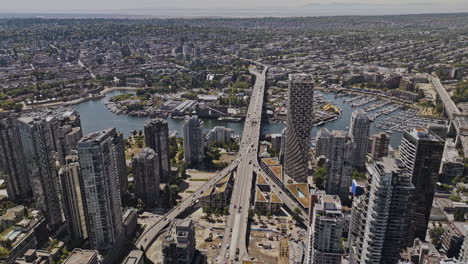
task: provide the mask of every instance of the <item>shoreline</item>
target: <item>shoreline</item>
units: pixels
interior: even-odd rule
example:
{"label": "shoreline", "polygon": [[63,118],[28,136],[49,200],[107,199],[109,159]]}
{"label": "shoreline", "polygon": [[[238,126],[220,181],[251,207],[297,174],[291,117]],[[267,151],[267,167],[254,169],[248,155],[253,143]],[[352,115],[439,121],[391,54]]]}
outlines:
{"label": "shoreline", "polygon": [[141,88],[131,87],[108,87],[98,93],[100,94],[95,96],[89,97],[84,97],[72,100],[73,101],[61,101],[42,104],[31,105],[27,105],[24,109],[25,110],[30,110],[40,108],[52,107],[63,106],[70,106],[79,104],[86,101],[96,100],[104,98],[107,93],[120,90],[135,91]]}

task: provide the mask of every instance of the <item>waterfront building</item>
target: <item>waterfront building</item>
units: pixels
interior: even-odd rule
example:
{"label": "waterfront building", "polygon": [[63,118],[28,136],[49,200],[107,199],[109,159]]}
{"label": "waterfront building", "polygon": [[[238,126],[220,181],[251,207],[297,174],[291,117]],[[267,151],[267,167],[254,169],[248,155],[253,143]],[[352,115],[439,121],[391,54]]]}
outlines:
{"label": "waterfront building", "polygon": [[187,264],[192,263],[195,252],[196,241],[195,240],[195,228],[194,223],[190,220],[174,220],[171,225],[168,232],[163,239],[162,246],[163,259],[163,263],[167,264],[172,263],[183,264]]}
{"label": "waterfront building", "polygon": [[353,167],[360,170],[364,170],[367,157],[368,141],[369,137],[370,125],[371,122],[366,112],[362,110],[357,110],[352,113],[349,130],[349,135],[354,145],[353,156]]}
{"label": "waterfront building", "polygon": [[79,240],[85,239],[88,237],[86,223],[83,192],[80,181],[81,175],[77,152],[76,152],[71,155],[67,156],[65,160],[65,165],[62,166],[59,171],[59,176],[61,180],[63,195],[63,208],[65,219],[69,234],[71,235],[72,239]]}
{"label": "waterfront building", "polygon": [[308,160],[308,156],[310,148],[310,144],[311,130],[313,126],[313,111],[314,81],[312,75],[306,74],[291,74],[289,77],[289,83],[287,109],[287,118],[285,144],[284,161],[285,171],[286,175],[298,182],[307,182]]}
{"label": "waterfront building", "polygon": [[204,149],[203,126],[203,122],[194,116],[192,117],[186,117],[184,125],[184,157],[186,162],[194,164],[202,162],[204,155]]}
{"label": "waterfront building", "polygon": [[19,134],[17,119],[12,113],[0,112],[0,174],[5,181],[8,197],[11,201],[18,202],[23,201],[31,198],[31,188],[29,182],[29,176],[25,164],[25,159]]}
{"label": "waterfront building", "polygon": [[171,175],[171,168],[169,156],[169,133],[168,122],[163,119],[153,119],[145,123],[144,131],[146,147],[153,149],[157,155],[158,159],[158,164],[160,164],[159,170],[159,174],[162,182],[169,182]]}
{"label": "waterfront building", "polygon": [[415,238],[425,239],[433,202],[436,185],[444,147],[444,142],[436,135],[425,129],[420,128],[404,132],[400,149],[400,158],[407,171],[411,176],[413,184],[415,188],[415,194],[412,200],[413,206],[411,224],[408,230],[408,244],[411,244]]}
{"label": "waterfront building", "polygon": [[404,166],[399,160],[384,157],[382,160],[374,162],[370,167],[369,176],[371,180],[367,203],[367,212],[366,217],[362,223],[364,227],[361,263],[397,263],[399,259],[399,253],[406,245],[407,226],[411,210],[411,201],[414,189],[411,179]]}
{"label": "waterfront building", "polygon": [[353,144],[345,131],[339,130],[335,130],[331,132],[327,153],[330,153],[327,157],[328,161],[328,177],[326,183],[326,193],[332,195],[338,195],[341,199],[342,203],[346,203],[349,199],[349,190],[351,186],[352,176],[352,164]]}
{"label": "waterfront building", "polygon": [[385,133],[382,132],[377,134],[370,136],[369,141],[369,145],[368,150],[373,160],[378,160],[379,158],[388,156],[389,145],[390,141],[390,136]]}
{"label": "waterfront building", "polygon": [[340,200],[337,196],[327,195],[322,195],[318,197],[318,201],[314,206],[311,224],[309,228],[309,238],[305,260],[305,264],[337,264],[341,263],[341,258],[343,251],[341,243],[342,235],[345,223],[345,218],[342,212],[342,208]]}
{"label": "waterfront building", "polygon": [[107,250],[116,249],[123,241],[123,233],[121,197],[119,182],[117,154],[119,147],[115,145],[115,140],[119,135],[114,128],[89,134],[82,138],[78,144],[78,150],[81,168],[82,179],[81,181],[85,199],[85,213],[87,224],[90,245],[92,249]]}
{"label": "waterfront building", "polygon": [[153,149],[149,148],[145,148],[140,151],[133,157],[132,164],[134,179],[135,188],[137,197],[141,199],[147,207],[153,207],[158,204],[161,205],[160,202],[160,166],[159,162],[160,160],[157,154]]}
{"label": "waterfront building", "polygon": [[218,126],[216,126],[207,133],[206,137],[206,141],[208,144],[213,142],[218,143],[228,143],[231,139],[233,131],[232,129]]}

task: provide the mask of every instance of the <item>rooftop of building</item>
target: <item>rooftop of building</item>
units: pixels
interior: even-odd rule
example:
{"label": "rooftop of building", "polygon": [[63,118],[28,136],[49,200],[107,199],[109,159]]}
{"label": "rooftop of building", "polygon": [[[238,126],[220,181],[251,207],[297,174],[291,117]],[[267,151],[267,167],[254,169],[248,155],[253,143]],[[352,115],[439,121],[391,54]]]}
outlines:
{"label": "rooftop of building", "polygon": [[90,263],[92,259],[96,258],[98,253],[96,250],[93,250],[79,249],[78,248],[73,250],[69,256],[63,263],[66,264],[86,264]]}
{"label": "rooftop of building", "polygon": [[147,147],[145,148],[144,148],[139,151],[134,155],[134,159],[149,159],[156,156],[157,155],[155,151],[152,149]]}
{"label": "rooftop of building", "polygon": [[279,197],[276,192],[272,190],[271,193],[271,202],[274,203],[283,203],[283,202]]}
{"label": "rooftop of building", "polygon": [[283,172],[282,174],[283,169],[281,165],[276,165],[272,166],[269,166],[269,167],[273,173],[274,173],[276,177],[282,181],[283,181]]}
{"label": "rooftop of building", "polygon": [[79,143],[78,141],[78,146],[90,146],[96,143],[98,143],[102,141],[111,134],[114,133],[115,133],[115,128],[110,128],[96,132],[91,133],[87,135],[80,139]]}
{"label": "rooftop of building", "polygon": [[450,224],[458,233],[464,237],[468,234],[468,223],[464,222],[455,221],[451,222],[450,223]]}
{"label": "rooftop of building", "polygon": [[347,135],[348,135],[346,131],[342,130],[333,130],[331,133],[332,136],[335,137],[347,137]]}
{"label": "rooftop of building", "polygon": [[431,133],[430,133],[428,129],[424,128],[414,128],[409,131],[404,131],[413,137],[419,140],[432,141],[440,141],[440,139]]}
{"label": "rooftop of building", "polygon": [[278,165],[280,164],[278,158],[274,157],[276,158],[264,158],[263,157],[262,162],[268,166],[274,165]]}
{"label": "rooftop of building", "polygon": [[160,125],[169,123],[167,121],[167,120],[160,118],[154,118],[152,119],[151,119],[145,122],[145,125]]}
{"label": "rooftop of building", "polygon": [[268,201],[261,191],[260,191],[257,186],[256,191],[255,202],[266,202]]}
{"label": "rooftop of building", "polygon": [[298,81],[305,82],[303,81],[309,82],[313,82],[314,80],[312,75],[310,74],[296,73],[298,74],[289,74],[289,77],[288,77],[290,81]]}
{"label": "rooftop of building", "polygon": [[257,177],[257,185],[260,185],[267,184],[267,183],[263,175],[262,174],[258,174]]}
{"label": "rooftop of building", "polygon": [[144,257],[144,253],[140,250],[132,250],[128,256],[126,257],[122,263],[123,264],[136,264],[140,263],[140,262],[143,258]]}
{"label": "rooftop of building", "polygon": [[324,210],[332,212],[337,212],[341,213],[342,205],[339,197],[335,195],[324,195],[320,197],[320,203],[319,203],[315,205],[318,211],[319,210]]}
{"label": "rooftop of building", "polygon": [[310,204],[310,200],[309,185],[306,183],[302,183],[298,184],[287,184],[286,186],[287,188],[296,198],[303,206],[305,208],[309,208]]}

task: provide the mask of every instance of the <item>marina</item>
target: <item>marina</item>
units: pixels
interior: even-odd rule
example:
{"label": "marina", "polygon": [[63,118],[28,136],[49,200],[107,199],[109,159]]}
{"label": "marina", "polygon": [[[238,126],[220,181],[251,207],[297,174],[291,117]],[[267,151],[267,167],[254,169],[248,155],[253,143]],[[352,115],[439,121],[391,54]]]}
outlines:
{"label": "marina", "polygon": [[[422,125],[429,120],[433,123],[439,122],[439,120],[422,117],[416,117],[417,110],[413,109],[404,109],[401,105],[393,103],[388,100],[378,99],[369,101],[366,105],[352,107],[351,103],[361,100],[368,100],[366,96],[357,96],[353,94],[339,94],[317,91],[313,101],[318,105],[328,103],[340,109],[340,113],[335,115],[331,115],[326,111],[322,109],[317,109],[315,113],[318,118],[312,130],[312,136],[314,137],[319,129],[324,127],[330,130],[347,130],[348,128],[352,112],[358,109],[362,109],[367,111],[374,122],[372,123],[370,133],[375,134],[381,132],[391,133],[390,143],[392,147],[396,147],[400,144],[402,130]],[[112,96],[130,92],[130,91],[116,91],[109,92],[104,98],[96,100],[91,100],[75,105],[75,107],[80,113],[82,117],[82,127],[85,134],[111,127],[115,127],[125,135],[126,137],[130,135],[132,130],[138,130],[143,129],[144,123],[149,117],[130,116],[125,114],[117,114],[110,111],[105,105]],[[233,120],[226,118],[215,119],[211,118],[209,119],[203,119],[205,131],[209,130],[216,126],[224,126],[233,129],[235,134],[240,135],[242,132],[244,124],[239,119]],[[285,119],[281,120],[275,120],[263,125],[262,130],[263,134],[281,133],[285,126]],[[170,130],[179,137],[183,137],[183,115],[179,118],[167,118]]]}

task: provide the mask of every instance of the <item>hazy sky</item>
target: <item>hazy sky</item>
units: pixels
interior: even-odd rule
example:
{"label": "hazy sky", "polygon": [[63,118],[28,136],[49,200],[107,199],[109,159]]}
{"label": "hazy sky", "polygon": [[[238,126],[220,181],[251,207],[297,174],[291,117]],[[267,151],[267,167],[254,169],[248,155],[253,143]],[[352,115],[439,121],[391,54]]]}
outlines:
{"label": "hazy sky", "polygon": [[76,11],[83,10],[96,12],[103,11],[115,11],[133,9],[147,10],[178,9],[195,8],[209,10],[215,9],[248,10],[270,10],[268,12],[289,10],[307,8],[317,11],[324,10],[335,10],[339,14],[359,10],[365,13],[387,13],[389,9],[394,9],[393,13],[407,13],[448,12],[468,12],[468,0],[0,0],[0,12],[11,11],[17,12],[26,11]]}

